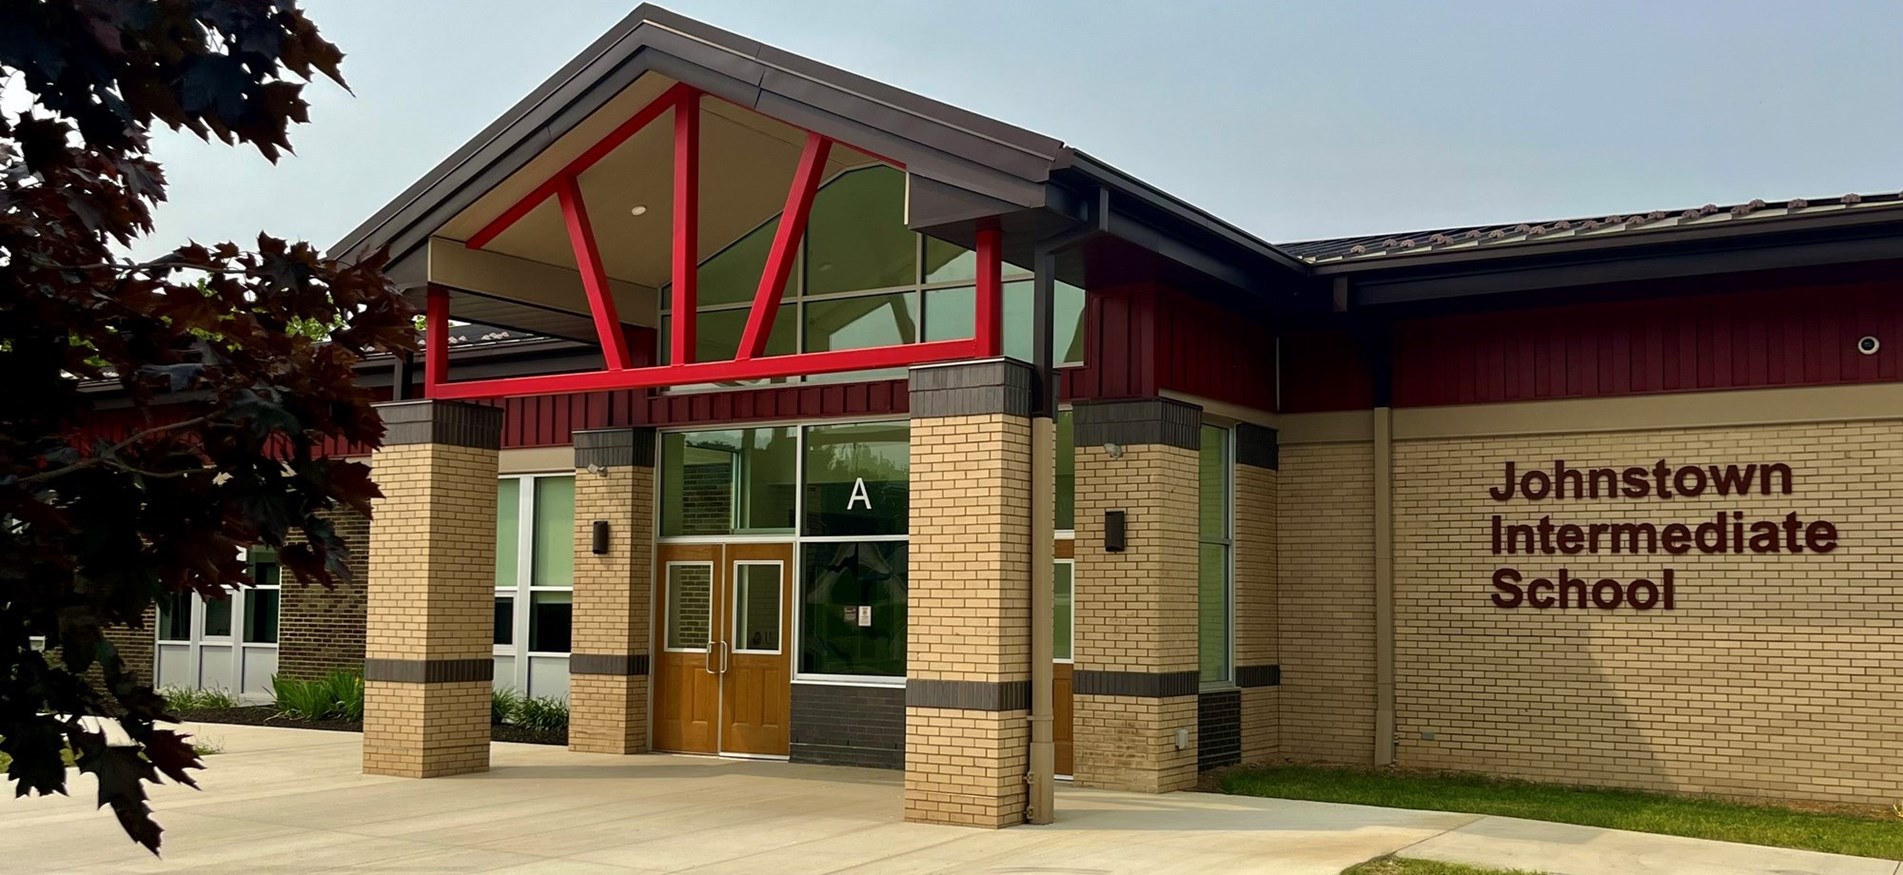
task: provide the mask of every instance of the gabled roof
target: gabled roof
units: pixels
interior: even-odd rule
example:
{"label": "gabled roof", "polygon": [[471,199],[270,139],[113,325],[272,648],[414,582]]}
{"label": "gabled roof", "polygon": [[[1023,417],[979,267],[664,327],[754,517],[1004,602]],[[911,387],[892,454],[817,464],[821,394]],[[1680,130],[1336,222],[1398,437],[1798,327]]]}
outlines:
{"label": "gabled roof", "polygon": [[1765,232],[1790,228],[1808,220],[1851,213],[1903,210],[1903,193],[1857,194],[1853,193],[1836,197],[1768,202],[1762,199],[1730,205],[1707,204],[1690,208],[1492,225],[1450,227],[1401,233],[1321,239],[1278,244],[1279,248],[1311,264],[1364,263],[1438,253],[1486,249],[1507,256],[1515,250],[1531,254],[1543,245],[1572,240],[1617,237],[1616,244],[1644,242],[1639,238],[1728,225],[1737,230],[1742,222]]}
{"label": "gabled roof", "polygon": [[[850,73],[644,3],[459,149],[332,247],[331,253],[347,258],[381,245],[391,249],[391,274],[404,286],[421,283],[428,237],[645,74],[679,81],[729,102],[903,164],[911,180],[907,219],[915,229],[942,228],[991,216],[1003,216],[1008,256],[1028,255],[1029,242],[1092,221],[1110,236],[1132,241],[1243,289],[1261,290],[1269,266],[1297,277],[1298,261],[1194,206],[1090,159],[1059,140]],[[1107,202],[1122,225],[1095,214]]]}

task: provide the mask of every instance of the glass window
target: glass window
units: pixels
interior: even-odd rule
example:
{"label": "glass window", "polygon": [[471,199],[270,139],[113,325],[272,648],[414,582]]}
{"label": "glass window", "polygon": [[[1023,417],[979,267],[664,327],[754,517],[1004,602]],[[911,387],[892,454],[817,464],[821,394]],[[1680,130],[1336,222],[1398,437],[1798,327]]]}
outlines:
{"label": "glass window", "polygon": [[782,568],[779,563],[744,562],[735,564],[734,649],[742,651],[776,652],[780,651]]}
{"label": "glass window", "polygon": [[975,287],[966,287],[930,290],[924,293],[924,333],[922,339],[926,341],[935,341],[971,338],[975,336]]}
{"label": "glass window", "polygon": [[1207,425],[1202,428],[1199,458],[1199,551],[1198,578],[1200,675],[1204,684],[1230,681],[1230,613],[1232,604],[1230,585],[1230,475],[1229,430]]}
{"label": "glass window", "polygon": [[[751,309],[701,310],[695,326],[696,362],[730,361],[735,358]],[[790,303],[781,305],[768,339],[766,355],[792,354],[797,348],[798,317],[796,305]],[[661,363],[672,363],[670,316],[664,316],[657,331]]]}
{"label": "glass window", "polygon": [[713,566],[705,563],[681,563],[667,565],[666,648],[671,649],[705,650],[710,639],[713,583]]}
{"label": "glass window", "polygon": [[510,595],[498,595],[495,599],[493,641],[494,645],[512,645],[514,641],[514,597]]}
{"label": "glass window", "polygon": [[803,673],[891,677],[904,676],[906,647],[907,545],[902,541],[806,543],[802,547],[800,651],[798,669]]}
{"label": "glass window", "polygon": [[517,586],[520,525],[520,479],[503,479],[498,481],[495,584],[499,588],[511,588]]}
{"label": "glass window", "polygon": [[810,352],[878,347],[912,343],[918,339],[918,306],[916,293],[907,292],[897,294],[877,295],[810,301],[805,304],[806,323],[805,348]]}
{"label": "glass window", "polygon": [[804,534],[811,536],[870,535],[906,535],[909,530],[909,422],[900,421],[814,426],[806,430]]}
{"label": "glass window", "polygon": [[574,503],[574,478],[570,476],[534,477],[535,493],[532,586],[572,587],[572,571],[575,548]]}
{"label": "glass window", "polygon": [[276,589],[252,589],[245,593],[244,643],[277,644],[278,626],[281,592]]}
{"label": "glass window", "polygon": [[666,536],[791,532],[794,528],[797,462],[796,431],[792,428],[762,428],[662,435],[662,534]]}
{"label": "glass window", "polygon": [[[719,252],[700,263],[697,274],[696,290],[697,304],[702,306],[751,302],[755,296],[771,250],[779,219],[777,215]],[[669,286],[663,285],[661,297],[662,302],[670,301]],[[795,285],[789,276],[788,289]],[[700,324],[703,328],[706,324],[704,315]]]}
{"label": "glass window", "polygon": [[1071,660],[1073,656],[1073,624],[1074,620],[1073,601],[1073,584],[1074,562],[1070,560],[1057,560],[1053,570],[1053,616],[1054,624],[1053,657],[1057,660]]}
{"label": "glass window", "polygon": [[813,205],[806,236],[806,294],[818,294],[895,287],[916,284],[918,274],[916,264],[917,236],[904,225],[905,173],[891,166],[877,165],[844,173],[820,188]]}
{"label": "glass window", "polygon": [[531,593],[529,633],[529,650],[534,652],[555,653],[567,653],[570,649],[572,620],[572,593],[567,591],[541,591]]}
{"label": "glass window", "polygon": [[190,627],[193,595],[189,592],[181,593],[165,593],[157,599],[157,636],[159,641],[189,641],[191,636]]}
{"label": "glass window", "polygon": [[1056,450],[1054,502],[1056,515],[1054,527],[1058,530],[1075,530],[1075,453],[1073,415],[1071,411],[1065,409],[1057,414],[1054,425]]}
{"label": "glass window", "polygon": [[968,282],[976,280],[976,252],[959,245],[927,236],[924,240],[924,278],[927,283],[957,282],[962,281]]}
{"label": "glass window", "polygon": [[204,616],[203,638],[221,637],[230,637],[232,629],[232,607],[230,599],[226,598],[203,599]]}
{"label": "glass window", "polygon": [[[1053,361],[1057,364],[1074,364],[1083,362],[1084,333],[1082,323],[1085,296],[1082,289],[1058,280],[1053,289],[1052,346]],[[1033,356],[1031,331],[1034,305],[1034,282],[1026,280],[1003,284],[1003,346],[1006,355],[1024,361],[1031,361]]]}

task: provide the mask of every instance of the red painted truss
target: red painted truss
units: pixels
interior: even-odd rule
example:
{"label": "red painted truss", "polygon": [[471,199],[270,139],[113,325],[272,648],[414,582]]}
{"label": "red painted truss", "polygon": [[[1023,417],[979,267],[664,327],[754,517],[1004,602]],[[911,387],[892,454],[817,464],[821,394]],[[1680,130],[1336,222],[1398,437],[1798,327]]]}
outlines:
{"label": "red painted truss", "polygon": [[[897,367],[998,355],[1001,349],[1002,239],[996,227],[980,229],[976,237],[978,270],[975,338],[860,349],[767,356],[765,350],[783,290],[793,268],[834,140],[809,131],[736,356],[730,361],[695,362],[700,103],[707,96],[685,84],[673,86],[467,240],[466,247],[479,250],[550,197],[558,199],[603,352],[604,371],[452,382],[447,373],[448,291],[432,286],[426,314],[425,395],[435,399],[470,399],[743,381]],[[674,113],[672,267],[670,344],[672,364],[636,367],[580,192],[579,175],[654,120],[670,111]]]}

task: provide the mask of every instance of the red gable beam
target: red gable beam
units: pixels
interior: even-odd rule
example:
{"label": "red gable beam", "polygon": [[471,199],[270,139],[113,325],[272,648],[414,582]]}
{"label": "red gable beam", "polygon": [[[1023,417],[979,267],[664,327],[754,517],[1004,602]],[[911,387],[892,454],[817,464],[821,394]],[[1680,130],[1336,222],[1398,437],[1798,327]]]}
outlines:
{"label": "red gable beam", "polygon": [[671,336],[672,363],[676,366],[694,362],[696,355],[698,231],[699,131],[699,92],[688,91],[676,104],[674,134]]}
{"label": "red gable beam", "polygon": [[819,134],[808,133],[800,161],[791,184],[772,246],[737,353],[737,359],[745,360],[763,356],[774,325],[780,299],[791,272],[811,211],[831,147],[831,141]]}
{"label": "red gable beam", "polygon": [[608,279],[600,258],[579,185],[573,177],[566,177],[566,183],[557,193],[582,281],[591,306],[591,311],[606,365],[611,370],[627,369],[631,364],[626,336],[622,329]]}

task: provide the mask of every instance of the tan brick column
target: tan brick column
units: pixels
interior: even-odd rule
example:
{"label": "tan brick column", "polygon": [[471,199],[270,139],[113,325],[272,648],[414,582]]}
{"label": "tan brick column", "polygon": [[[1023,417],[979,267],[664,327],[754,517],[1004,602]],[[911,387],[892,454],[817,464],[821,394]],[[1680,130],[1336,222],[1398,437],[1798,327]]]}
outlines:
{"label": "tan brick column", "polygon": [[[1198,687],[1197,508],[1201,409],[1165,398],[1079,403],[1074,406],[1076,530],[1074,600],[1074,779],[1078,785],[1163,793],[1194,786],[1197,770]],[[1125,542],[1119,551],[1106,544],[1106,513],[1123,514]]]}
{"label": "tan brick column", "polygon": [[905,816],[906,820],[996,828],[1024,822],[1029,734],[1029,661],[1031,370],[1016,361],[996,360],[911,370],[910,534],[908,579]]}
{"label": "tan brick column", "polygon": [[1241,690],[1241,761],[1259,762],[1280,756],[1278,691],[1280,680],[1277,634],[1277,487],[1279,452],[1276,430],[1245,423],[1237,426],[1235,441],[1235,477],[1233,533],[1234,630],[1235,682]]}
{"label": "tan brick column", "polygon": [[[574,619],[570,673],[570,750],[618,754],[642,753],[648,749],[648,688],[650,611],[653,570],[655,433],[650,429],[619,429],[574,432],[576,478],[575,501]],[[594,526],[598,521],[607,524],[604,552],[595,552]]]}
{"label": "tan brick column", "polygon": [[424,400],[379,404],[387,433],[373,464],[374,476],[385,497],[375,502],[372,522],[364,668],[365,698],[363,765],[365,773],[413,777],[431,777],[487,770],[489,762],[497,460],[502,420],[501,409],[465,403]]}

